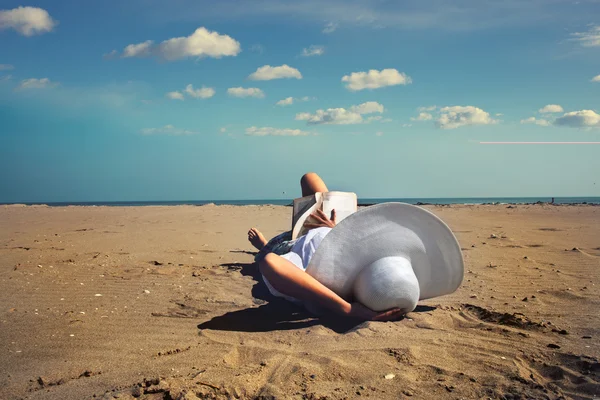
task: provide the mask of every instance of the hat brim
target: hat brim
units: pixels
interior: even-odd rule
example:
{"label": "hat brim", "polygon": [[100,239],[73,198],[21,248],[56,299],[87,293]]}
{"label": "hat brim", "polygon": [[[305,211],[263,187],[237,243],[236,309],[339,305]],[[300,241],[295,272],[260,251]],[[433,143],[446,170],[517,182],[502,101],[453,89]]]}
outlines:
{"label": "hat brim", "polygon": [[419,284],[421,300],[453,293],[461,284],[464,272],[464,262],[458,241],[448,226],[434,214],[420,207],[404,203],[383,203],[362,209],[349,216],[338,224],[326,235],[311,259],[306,272],[342,297],[347,298],[351,297],[355,279],[362,268],[383,257],[400,256],[409,259]]}

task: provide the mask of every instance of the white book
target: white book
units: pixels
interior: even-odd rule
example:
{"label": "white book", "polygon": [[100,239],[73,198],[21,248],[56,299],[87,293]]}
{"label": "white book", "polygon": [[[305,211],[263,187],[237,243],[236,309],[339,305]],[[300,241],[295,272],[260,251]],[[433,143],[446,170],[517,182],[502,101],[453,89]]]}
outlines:
{"label": "white book", "polygon": [[334,191],[331,192],[318,192],[313,195],[298,198],[293,201],[292,232],[292,240],[300,237],[307,233],[308,229],[303,226],[307,222],[315,222],[310,215],[321,209],[329,219],[331,216],[331,212],[334,208],[336,212],[336,223],[338,223],[353,213],[357,211],[357,196],[355,193]]}

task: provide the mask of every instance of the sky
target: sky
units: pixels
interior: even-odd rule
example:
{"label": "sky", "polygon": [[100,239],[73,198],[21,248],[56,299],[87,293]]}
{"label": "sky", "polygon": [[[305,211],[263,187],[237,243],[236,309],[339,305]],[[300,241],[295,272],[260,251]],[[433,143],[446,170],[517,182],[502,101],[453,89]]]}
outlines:
{"label": "sky", "polygon": [[205,1],[201,0],[139,0],[117,1],[43,0],[28,2],[1,0],[0,5],[0,202],[51,202],[284,199],[300,197],[299,178],[310,170],[322,175],[330,190],[354,191],[362,198],[387,198],[600,196],[600,144],[489,144],[485,142],[600,142],[600,0],[521,0],[404,0]]}

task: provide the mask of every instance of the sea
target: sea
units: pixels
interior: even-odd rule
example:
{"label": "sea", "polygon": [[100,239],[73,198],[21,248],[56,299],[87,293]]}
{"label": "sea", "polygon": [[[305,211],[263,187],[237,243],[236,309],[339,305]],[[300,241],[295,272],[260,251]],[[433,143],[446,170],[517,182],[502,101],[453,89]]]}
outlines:
{"label": "sea", "polygon": [[[430,204],[505,204],[522,204],[551,203],[554,199],[554,204],[600,204],[600,197],[485,197],[480,198],[358,198],[359,205],[369,205],[390,202],[400,202],[419,205]],[[245,206],[246,205],[279,205],[288,206],[292,205],[292,199],[255,199],[253,200],[203,200],[149,201],[107,201],[85,202],[38,202],[0,203],[0,205],[13,204],[60,206],[116,206],[120,207],[127,206],[166,206],[189,205],[199,206],[208,204]]]}

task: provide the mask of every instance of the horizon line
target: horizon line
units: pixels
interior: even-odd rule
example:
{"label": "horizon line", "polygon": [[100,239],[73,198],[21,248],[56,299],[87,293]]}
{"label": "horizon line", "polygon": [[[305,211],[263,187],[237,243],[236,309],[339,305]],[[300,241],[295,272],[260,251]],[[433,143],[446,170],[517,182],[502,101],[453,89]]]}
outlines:
{"label": "horizon line", "polygon": [[501,144],[513,145],[520,144],[525,144],[529,145],[540,144],[557,145],[562,144],[568,145],[587,144],[600,144],[600,142],[479,142],[479,144],[492,144],[496,145]]}

